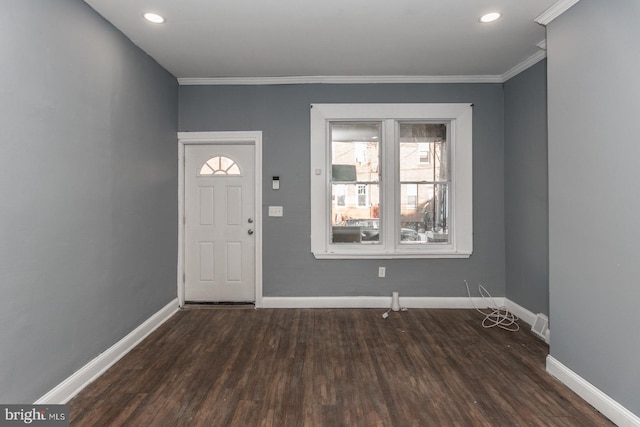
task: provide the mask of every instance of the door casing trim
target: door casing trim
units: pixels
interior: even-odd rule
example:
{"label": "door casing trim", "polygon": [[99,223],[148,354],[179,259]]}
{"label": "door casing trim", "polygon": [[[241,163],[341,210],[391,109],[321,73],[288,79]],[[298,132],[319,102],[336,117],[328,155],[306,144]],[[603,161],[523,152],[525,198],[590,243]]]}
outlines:
{"label": "door casing trim", "polygon": [[255,308],[262,308],[263,304],[262,273],[262,239],[263,235],[262,230],[262,131],[235,131],[223,132],[212,131],[208,132],[178,132],[178,249],[177,272],[177,293],[179,306],[184,308],[185,300],[185,283],[184,234],[185,202],[184,198],[185,190],[185,145],[222,145],[245,144],[254,145],[255,191],[255,254]]}

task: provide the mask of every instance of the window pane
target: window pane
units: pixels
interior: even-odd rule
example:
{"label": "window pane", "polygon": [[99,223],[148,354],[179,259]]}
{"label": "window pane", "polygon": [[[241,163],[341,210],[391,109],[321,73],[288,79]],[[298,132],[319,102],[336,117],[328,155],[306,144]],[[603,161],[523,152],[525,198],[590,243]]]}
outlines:
{"label": "window pane", "polygon": [[[333,171],[333,181],[379,182],[379,159],[380,123],[356,122],[331,122],[331,136],[332,140],[331,155]],[[343,173],[336,176],[338,170]]]}
{"label": "window pane", "polygon": [[380,200],[379,173],[381,126],[380,122],[330,122],[331,138],[331,220],[331,243],[347,243],[376,244],[380,243]]}
{"label": "window pane", "polygon": [[237,164],[233,160],[226,157],[217,156],[210,159],[204,164],[200,170],[199,174],[200,176],[221,175],[225,176],[228,175],[240,175],[241,173],[239,168]]}
{"label": "window pane", "polygon": [[[401,200],[406,202],[401,203],[400,234],[400,240],[402,244],[431,243],[449,243],[449,184],[402,183],[401,188]],[[417,203],[411,203],[415,199]]]}
{"label": "window pane", "polygon": [[[379,236],[380,226],[379,204],[380,192],[379,184],[332,184],[332,207],[331,214],[332,234],[332,243],[377,243],[381,240]],[[363,200],[363,188],[366,195],[368,203],[360,204]]]}
{"label": "window pane", "polygon": [[406,244],[449,243],[449,203],[448,199],[449,177],[449,163],[447,145],[447,123],[413,123],[401,122],[399,126],[400,131],[399,152],[399,171],[401,192],[400,201],[400,243]]}
{"label": "window pane", "polygon": [[400,123],[400,181],[414,181],[431,182],[448,181],[449,177],[448,168],[449,163],[447,145],[447,125],[443,123]]}

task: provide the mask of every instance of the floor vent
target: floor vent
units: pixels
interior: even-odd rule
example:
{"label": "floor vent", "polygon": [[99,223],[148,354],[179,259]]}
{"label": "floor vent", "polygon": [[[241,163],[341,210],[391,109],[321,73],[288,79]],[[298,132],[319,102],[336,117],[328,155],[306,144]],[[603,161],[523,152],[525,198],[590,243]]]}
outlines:
{"label": "floor vent", "polygon": [[535,321],[532,327],[532,332],[538,336],[542,339],[546,341],[548,340],[548,317],[542,313],[538,313]]}

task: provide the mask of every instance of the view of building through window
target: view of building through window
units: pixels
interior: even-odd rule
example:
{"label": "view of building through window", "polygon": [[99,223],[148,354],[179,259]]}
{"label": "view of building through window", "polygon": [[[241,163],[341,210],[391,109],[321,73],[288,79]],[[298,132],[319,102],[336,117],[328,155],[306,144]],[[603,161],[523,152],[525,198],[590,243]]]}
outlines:
{"label": "view of building through window", "polygon": [[399,233],[401,243],[411,244],[449,242],[448,218],[449,214],[449,162],[447,150],[447,123],[398,122],[398,141],[383,141],[381,122],[330,122],[331,140],[331,243],[344,243],[381,244],[381,152],[384,144],[394,144],[397,148],[398,163],[396,177],[399,194],[394,197],[387,195],[384,200],[388,203],[396,203],[399,223],[395,232]]}
{"label": "view of building through window", "polygon": [[[400,225],[402,229],[410,229],[418,232],[419,241],[430,242],[448,242],[449,186],[449,162],[447,150],[447,126],[443,123],[401,123],[399,125],[400,133],[399,154],[400,208]],[[410,232],[406,231],[401,236],[404,241],[409,240]]]}

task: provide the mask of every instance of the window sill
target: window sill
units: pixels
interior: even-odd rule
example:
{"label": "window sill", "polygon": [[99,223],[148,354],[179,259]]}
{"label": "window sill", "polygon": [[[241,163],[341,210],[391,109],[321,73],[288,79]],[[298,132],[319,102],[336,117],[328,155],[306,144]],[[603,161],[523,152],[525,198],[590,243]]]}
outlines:
{"label": "window sill", "polygon": [[337,252],[327,253],[312,252],[316,259],[462,259],[469,258],[473,254],[470,252],[460,252],[450,251],[452,252],[424,253],[353,253]]}

